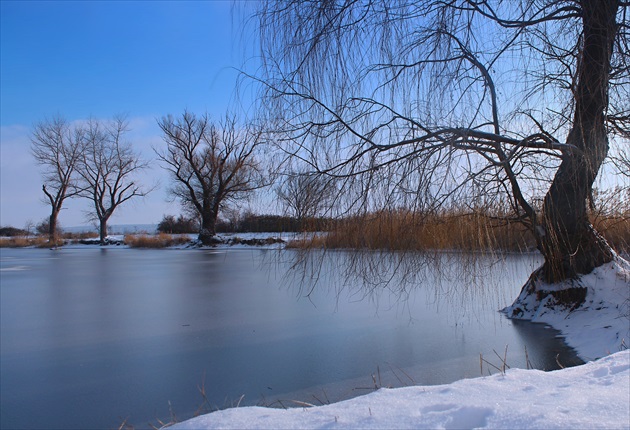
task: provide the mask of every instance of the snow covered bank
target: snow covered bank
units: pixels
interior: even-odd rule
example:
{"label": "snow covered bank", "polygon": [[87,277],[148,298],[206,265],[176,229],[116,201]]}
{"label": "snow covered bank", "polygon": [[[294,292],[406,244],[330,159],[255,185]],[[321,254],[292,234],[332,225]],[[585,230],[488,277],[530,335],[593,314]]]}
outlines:
{"label": "snow covered bank", "polygon": [[[580,357],[586,361],[596,359],[630,346],[630,263],[618,256],[614,261],[599,267],[591,273],[573,281],[568,281],[558,284],[546,284],[534,273],[515,302],[504,310],[509,317],[545,323],[561,331],[567,344],[575,349]],[[568,289],[585,294],[583,303],[572,309],[559,304],[554,294]]]}
{"label": "snow covered bank", "polygon": [[[286,233],[226,233],[216,234],[214,245],[202,245],[197,239],[197,234],[177,235],[172,235],[175,237],[181,237],[188,238],[189,242],[166,246],[169,249],[185,249],[198,248],[221,249],[235,248],[238,249],[249,249],[253,247],[261,249],[281,249],[285,247],[286,243],[296,238],[300,233],[284,232]],[[99,238],[93,238],[67,241],[63,246],[76,248],[85,245],[94,246],[117,247],[130,247],[125,242],[125,235],[115,235],[109,235],[105,238],[105,242],[102,246]],[[149,233],[149,237],[155,236]],[[145,234],[139,234],[140,237]]]}
{"label": "snow covered bank", "polygon": [[410,387],[393,389],[383,389],[367,395],[331,405],[284,410],[255,407],[229,409],[201,416],[175,425],[173,429],[266,428],[319,428],[336,429],[359,428],[513,428],[530,429],[553,428],[630,428],[630,351],[626,350],[584,365],[552,372],[517,369],[508,370],[505,375],[498,374],[488,377],[461,380],[447,385]]}

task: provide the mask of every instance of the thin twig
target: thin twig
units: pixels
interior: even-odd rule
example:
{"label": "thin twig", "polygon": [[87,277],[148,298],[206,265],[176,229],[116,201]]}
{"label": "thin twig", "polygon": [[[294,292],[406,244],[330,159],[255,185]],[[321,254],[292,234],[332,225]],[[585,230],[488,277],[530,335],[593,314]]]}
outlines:
{"label": "thin twig", "polygon": [[483,377],[483,356],[481,352],[480,355],[480,373]]}
{"label": "thin twig", "polygon": [[565,366],[561,364],[559,360],[559,356],[560,354],[558,353],[555,358],[556,362],[561,369],[564,369],[565,367]]}
{"label": "thin twig", "polygon": [[288,400],[291,402],[296,404],[300,406],[307,407],[315,407],[315,405],[306,402],[295,400]]}
{"label": "thin twig", "polygon": [[527,347],[525,345],[525,352],[526,362],[526,366],[528,370],[533,368],[529,359]]}
{"label": "thin twig", "polygon": [[241,402],[245,396],[246,395],[242,394],[239,399],[237,403],[236,408],[238,408],[239,407]]}

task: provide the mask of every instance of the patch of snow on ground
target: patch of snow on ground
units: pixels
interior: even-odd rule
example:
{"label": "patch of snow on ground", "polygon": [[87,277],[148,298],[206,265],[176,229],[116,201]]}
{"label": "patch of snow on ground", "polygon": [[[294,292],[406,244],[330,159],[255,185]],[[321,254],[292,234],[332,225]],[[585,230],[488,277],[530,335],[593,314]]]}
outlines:
{"label": "patch of snow on ground", "polygon": [[[510,316],[516,308],[520,314],[519,318],[545,323],[561,331],[567,344],[575,349],[584,361],[596,359],[630,346],[630,263],[619,256],[612,262],[598,267],[591,273],[571,282],[569,286],[587,289],[584,303],[574,309],[560,309],[554,303],[553,297],[550,295],[538,301],[535,294],[526,294],[525,288],[515,303],[504,310]],[[559,286],[546,284],[534,278],[535,291],[556,291]]]}
{"label": "patch of snow on ground", "polygon": [[630,351],[626,350],[581,366],[550,372],[535,370],[512,369],[501,375],[462,380],[446,385],[409,387],[393,389],[383,389],[367,395],[330,405],[306,408],[295,408],[286,410],[257,407],[243,407],[214,412],[174,425],[172,429],[208,429],[231,428],[247,429],[260,428],[322,429],[433,428],[451,429],[458,428],[518,428],[522,429],[611,428],[630,428]]}

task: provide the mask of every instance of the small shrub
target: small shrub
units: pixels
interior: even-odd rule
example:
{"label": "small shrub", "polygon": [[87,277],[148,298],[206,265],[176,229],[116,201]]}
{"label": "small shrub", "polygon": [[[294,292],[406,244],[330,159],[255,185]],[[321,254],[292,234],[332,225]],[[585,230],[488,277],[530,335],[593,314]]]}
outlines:
{"label": "small shrub", "polygon": [[161,233],[176,234],[186,234],[195,233],[199,231],[199,224],[197,220],[193,218],[187,218],[181,215],[177,218],[171,215],[165,215],[158,225],[156,230]]}
{"label": "small shrub", "polygon": [[[43,219],[40,223],[36,225],[35,230],[38,235],[48,235],[49,233],[49,220],[47,219]],[[57,227],[57,234],[61,234],[61,229]]]}

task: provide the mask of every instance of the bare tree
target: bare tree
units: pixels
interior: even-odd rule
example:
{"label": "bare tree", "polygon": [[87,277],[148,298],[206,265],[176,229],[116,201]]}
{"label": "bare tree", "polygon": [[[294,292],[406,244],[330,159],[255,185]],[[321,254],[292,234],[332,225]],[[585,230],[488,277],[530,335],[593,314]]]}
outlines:
{"label": "bare tree", "polygon": [[201,220],[199,239],[203,244],[211,244],[216,234],[215,225],[220,210],[228,203],[244,197],[253,191],[265,185],[264,177],[255,156],[258,148],[263,143],[262,133],[251,126],[240,128],[233,117],[226,116],[225,120],[217,125],[211,122],[206,114],[200,117],[185,111],[180,118],[169,115],[158,121],[167,148],[162,151],[156,150],[157,155],[172,176],[174,185],[171,191],[186,207],[192,207],[198,213]]}
{"label": "bare tree", "polygon": [[313,171],[346,179],[349,208],[409,201],[418,208],[439,207],[452,200],[487,195],[508,196],[513,217],[527,226],[546,262],[538,274],[551,283],[577,277],[613,259],[613,251],[588,220],[587,202],[595,179],[608,153],[609,143],[627,144],[630,127],[630,60],[628,2],[619,0],[523,0],[519,1],[465,0],[444,1],[432,0],[302,1],[264,1],[259,12],[265,74],[259,81],[266,87],[264,102],[280,136],[283,151],[310,164]]}
{"label": "bare tree", "polygon": [[50,243],[55,243],[57,239],[58,216],[66,199],[75,196],[81,191],[76,182],[75,173],[76,168],[82,154],[83,144],[83,130],[79,127],[72,127],[64,118],[56,117],[51,120],[45,120],[35,125],[31,140],[32,144],[31,151],[37,163],[44,168],[42,190],[51,208],[51,213],[48,219],[48,234]]}
{"label": "bare tree", "polygon": [[108,233],[107,228],[108,221],[118,207],[129,200],[136,197],[145,196],[148,192],[135,182],[134,176],[147,166],[133,150],[129,142],[124,141],[125,134],[128,130],[128,125],[124,117],[119,116],[114,118],[111,122],[104,124],[100,121],[90,119],[85,127],[85,148],[80,161],[78,170],[83,182],[83,196],[90,199],[94,205],[92,215],[99,223],[100,242],[103,244]]}
{"label": "bare tree", "polygon": [[277,187],[275,191],[280,201],[285,207],[296,219],[300,227],[304,229],[306,220],[312,219],[319,215],[327,206],[333,195],[335,189],[333,184],[326,178],[319,175],[310,174],[306,172],[288,173],[281,185]]}

